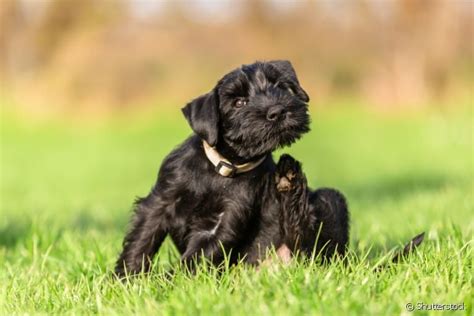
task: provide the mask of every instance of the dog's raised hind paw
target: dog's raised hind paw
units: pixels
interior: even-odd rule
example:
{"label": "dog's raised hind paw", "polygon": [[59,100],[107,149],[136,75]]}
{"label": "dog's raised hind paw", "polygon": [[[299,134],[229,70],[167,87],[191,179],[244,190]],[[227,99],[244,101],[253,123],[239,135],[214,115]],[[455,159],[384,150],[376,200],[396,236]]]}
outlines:
{"label": "dog's raised hind paw", "polygon": [[287,192],[293,190],[304,177],[301,168],[301,164],[288,154],[283,154],[280,158],[276,168],[275,179],[276,184],[278,192]]}

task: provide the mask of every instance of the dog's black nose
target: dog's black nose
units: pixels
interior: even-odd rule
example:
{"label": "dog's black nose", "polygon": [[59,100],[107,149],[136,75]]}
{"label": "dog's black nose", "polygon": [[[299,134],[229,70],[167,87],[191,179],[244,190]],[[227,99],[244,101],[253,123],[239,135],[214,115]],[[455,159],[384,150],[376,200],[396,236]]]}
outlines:
{"label": "dog's black nose", "polygon": [[270,108],[267,113],[267,120],[272,121],[274,121],[278,119],[285,113],[285,109],[281,106],[274,106]]}

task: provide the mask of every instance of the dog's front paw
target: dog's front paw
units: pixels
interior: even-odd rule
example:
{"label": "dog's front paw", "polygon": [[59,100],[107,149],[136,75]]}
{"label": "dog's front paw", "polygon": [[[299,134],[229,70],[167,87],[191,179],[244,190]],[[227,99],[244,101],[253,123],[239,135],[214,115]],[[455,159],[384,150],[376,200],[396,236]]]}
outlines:
{"label": "dog's front paw", "polygon": [[303,176],[301,168],[301,164],[288,154],[283,154],[280,158],[276,168],[275,179],[277,190],[280,192],[287,192],[293,190],[304,176]]}

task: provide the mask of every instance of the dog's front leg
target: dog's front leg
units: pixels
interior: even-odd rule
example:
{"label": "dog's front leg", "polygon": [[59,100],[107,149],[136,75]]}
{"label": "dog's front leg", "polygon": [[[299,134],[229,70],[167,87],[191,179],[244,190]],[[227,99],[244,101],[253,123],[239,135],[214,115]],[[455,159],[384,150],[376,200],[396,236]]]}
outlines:
{"label": "dog's front leg", "polygon": [[184,252],[181,257],[182,262],[192,271],[194,271],[195,264],[203,257],[209,260],[214,265],[220,265],[224,260],[226,255],[230,255],[230,250],[237,244],[245,224],[235,218],[232,218],[232,214],[227,214],[227,217],[223,212],[215,226],[211,227],[211,229],[197,229],[190,233],[189,237],[189,241]]}
{"label": "dog's front leg", "polygon": [[225,247],[223,243],[212,237],[202,236],[196,236],[192,239],[191,239],[185,251],[181,257],[182,261],[190,271],[195,271],[195,265],[201,257],[208,259],[215,265],[217,265],[223,261],[224,256],[224,252],[223,248]]}
{"label": "dog's front leg", "polygon": [[152,192],[148,197],[138,200],[135,206],[135,212],[132,227],[124,239],[123,244],[123,249],[116,264],[115,272],[121,278],[127,274],[135,274],[144,271],[149,271],[153,257],[159,249],[167,234],[167,229],[168,225],[165,221],[164,213],[167,205],[163,199]]}

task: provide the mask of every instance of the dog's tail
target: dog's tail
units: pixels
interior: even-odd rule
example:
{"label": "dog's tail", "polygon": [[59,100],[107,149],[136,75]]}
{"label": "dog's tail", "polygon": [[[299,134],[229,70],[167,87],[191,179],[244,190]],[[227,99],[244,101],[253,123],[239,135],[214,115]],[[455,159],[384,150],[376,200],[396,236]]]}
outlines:
{"label": "dog's tail", "polygon": [[423,242],[425,234],[423,231],[422,233],[414,237],[410,242],[406,244],[403,250],[397,252],[392,259],[392,263],[397,263],[401,261],[401,259],[406,257],[411,253]]}
{"label": "dog's tail", "polygon": [[[409,255],[423,242],[425,234],[425,232],[422,232],[410,240],[410,242],[405,245],[403,249],[395,253],[395,254],[392,258],[391,262],[396,263],[400,262],[403,258],[405,258]],[[379,272],[384,269],[388,267],[388,264],[382,264],[384,265],[380,265],[375,268],[375,272]]]}

